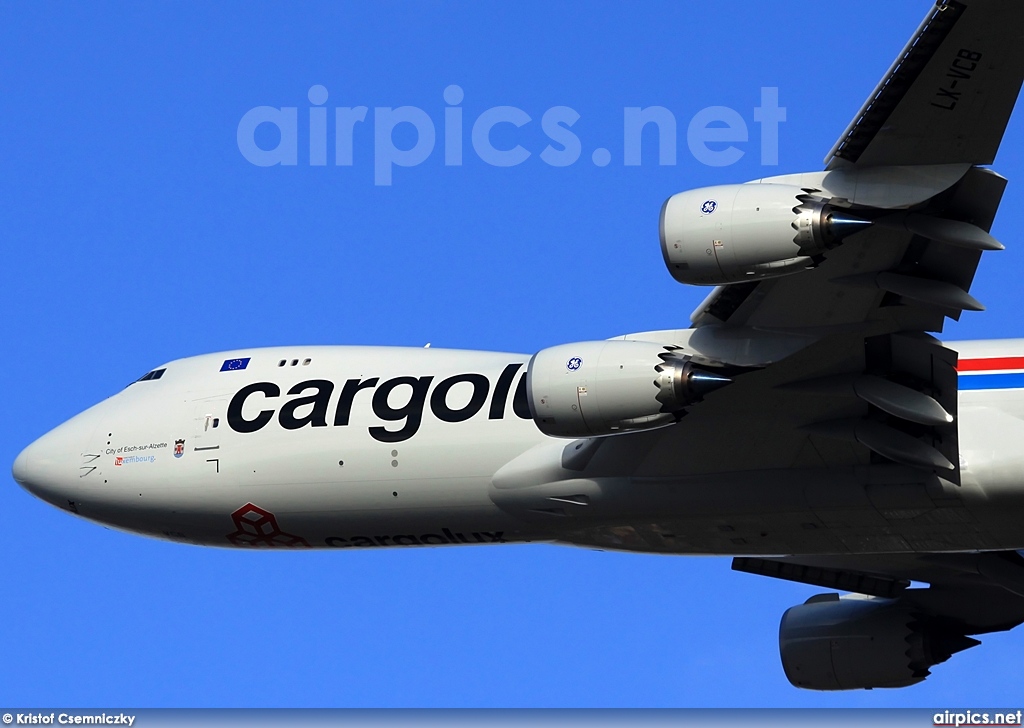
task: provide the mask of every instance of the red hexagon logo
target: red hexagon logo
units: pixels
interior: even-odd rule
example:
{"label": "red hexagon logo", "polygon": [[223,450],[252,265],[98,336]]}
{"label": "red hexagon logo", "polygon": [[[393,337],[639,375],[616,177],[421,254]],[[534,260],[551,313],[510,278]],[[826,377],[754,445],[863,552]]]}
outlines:
{"label": "red hexagon logo", "polygon": [[281,531],[274,514],[251,503],[247,503],[232,513],[231,516],[236,528],[235,532],[227,535],[227,539],[235,546],[273,548],[310,548],[309,543],[303,538]]}

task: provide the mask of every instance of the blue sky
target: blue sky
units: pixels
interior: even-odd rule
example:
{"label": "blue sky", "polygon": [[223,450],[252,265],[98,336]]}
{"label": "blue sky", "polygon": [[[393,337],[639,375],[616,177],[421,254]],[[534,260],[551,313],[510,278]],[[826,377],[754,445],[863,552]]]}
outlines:
{"label": "blue sky", "polygon": [[[7,401],[0,429],[0,462],[8,465],[28,442],[167,359],[224,349],[294,343],[412,345],[532,352],[551,345],[682,325],[707,291],[677,285],[665,271],[657,243],[657,216],[663,199],[683,189],[821,168],[822,159],[924,15],[930,3],[870,0],[853,5],[821,2],[416,4],[3,4],[0,26],[0,335],[5,343],[0,385]],[[781,613],[816,589],[730,572],[728,559],[629,555],[541,545],[335,553],[251,553],[174,545],[113,532],[32,499],[7,476],[0,490],[0,706],[951,706],[1004,705],[1019,697],[1020,633],[1003,634],[937,668],[923,685],[903,690],[820,695],[790,688],[778,663],[777,630]],[[995,168],[1011,180],[994,232],[1009,248],[984,259],[972,292],[990,308],[947,328],[946,339],[1024,336],[1017,307],[1024,254],[1017,244],[1024,118],[1013,118]],[[419,107],[437,128],[437,144],[422,164],[393,169],[392,185],[375,184],[374,108]],[[298,108],[297,165],[257,167],[241,154],[235,135],[243,115],[257,106]],[[325,108],[367,106],[369,121],[354,127],[352,166],[335,165],[332,135],[326,166],[309,165],[309,89],[318,84],[329,92]],[[750,130],[739,161],[727,166],[702,165],[686,147],[689,119],[711,105],[732,108]],[[645,137],[641,165],[623,165],[623,108],[664,106],[678,119],[677,164],[660,165],[654,132]],[[495,167],[475,154],[469,136],[473,120],[497,105],[521,108],[532,121],[493,130],[495,147],[522,146],[531,156],[516,166]],[[544,111],[561,106],[574,110],[581,155],[576,163],[556,168],[542,159]],[[779,127],[778,165],[764,165],[754,112],[764,87],[776,87],[788,118]],[[463,164],[444,165],[445,87],[463,89]],[[400,147],[417,142],[408,124],[393,135]],[[263,126],[255,141],[271,148],[277,139]],[[596,148],[610,150],[607,167],[592,162]]]}

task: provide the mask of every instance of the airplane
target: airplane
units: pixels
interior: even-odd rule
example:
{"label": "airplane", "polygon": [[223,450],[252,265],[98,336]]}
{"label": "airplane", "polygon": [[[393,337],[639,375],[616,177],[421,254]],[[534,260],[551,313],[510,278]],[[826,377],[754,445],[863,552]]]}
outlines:
{"label": "airplane", "polygon": [[793,686],[818,690],[897,688],[919,683],[951,655],[981,643],[975,638],[1024,623],[1024,339],[943,343],[935,337],[948,319],[983,307],[969,292],[981,255],[1004,248],[989,232],[1008,181],[991,168],[1024,78],[1024,4],[1015,0],[939,0],[826,157],[823,170],[681,192],[664,202],[658,227],[666,269],[679,283],[715,287],[690,317],[690,326],[556,346],[533,354],[388,347],[304,346],[236,350],[170,361],[28,445],[13,463],[13,478],[34,496],[76,515],[115,528],[181,543],[240,548],[342,549],[540,542],[649,553],[733,556],[732,569],[828,589],[784,613],[779,636],[782,667]]}

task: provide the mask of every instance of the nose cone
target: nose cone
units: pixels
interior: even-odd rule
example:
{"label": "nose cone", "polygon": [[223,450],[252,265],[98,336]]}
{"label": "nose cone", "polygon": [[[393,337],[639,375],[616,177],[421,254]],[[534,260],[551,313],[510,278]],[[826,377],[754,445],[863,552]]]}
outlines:
{"label": "nose cone", "polygon": [[11,472],[16,482],[34,495],[54,505],[66,508],[69,500],[74,500],[79,489],[81,456],[88,436],[77,417],[41,437],[24,449],[15,460]]}
{"label": "nose cone", "polygon": [[17,456],[12,467],[12,474],[15,481],[20,485],[27,488],[27,484],[30,479],[29,468],[30,458],[27,454],[31,446],[28,447]]}

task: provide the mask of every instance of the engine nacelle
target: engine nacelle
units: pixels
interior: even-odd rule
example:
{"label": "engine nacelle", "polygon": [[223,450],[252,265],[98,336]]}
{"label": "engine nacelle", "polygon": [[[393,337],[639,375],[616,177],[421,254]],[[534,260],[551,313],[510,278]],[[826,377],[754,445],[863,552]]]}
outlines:
{"label": "engine nacelle", "polygon": [[760,183],[707,187],[680,193],[669,198],[662,207],[660,223],[661,247],[666,264],[673,277],[682,284],[717,285],[786,275],[814,267],[823,252],[836,245],[845,237],[867,226],[870,222],[837,210],[798,187],[778,184]]}
{"label": "engine nacelle", "polygon": [[839,598],[837,594],[823,594],[786,611],[781,621],[779,637],[781,660],[787,678],[795,687],[818,690],[836,690],[904,687],[923,681],[929,674],[929,668],[948,659],[952,654],[981,643],[961,634],[945,632],[931,628],[914,616],[909,606],[899,600],[858,597]]}
{"label": "engine nacelle", "polygon": [[696,366],[669,347],[656,343],[620,340],[561,345],[540,351],[530,361],[527,373],[527,394],[531,413],[542,432],[551,436],[574,438],[604,435],[671,425],[678,421],[684,408],[702,399],[704,395],[730,382],[730,378]]}

